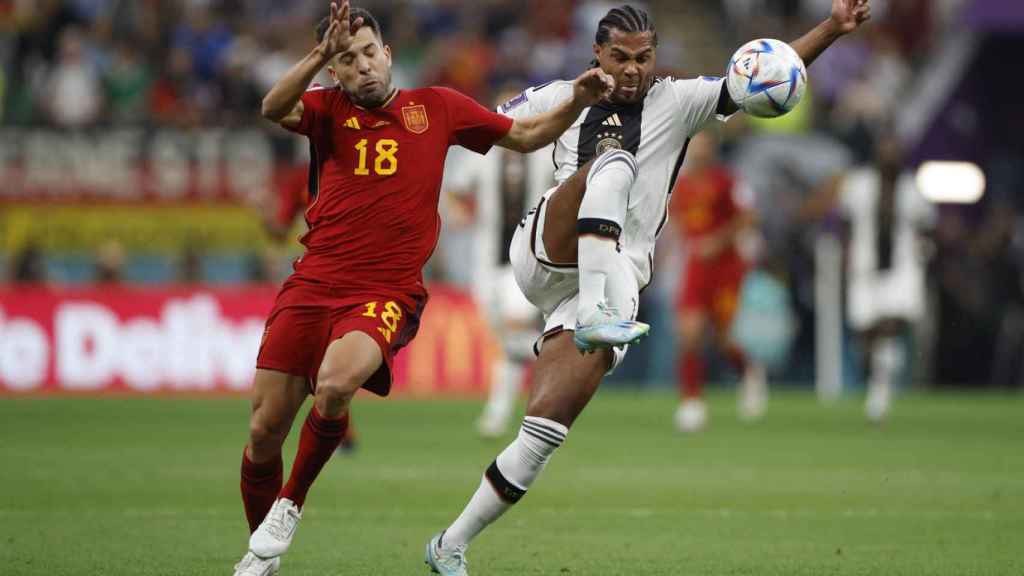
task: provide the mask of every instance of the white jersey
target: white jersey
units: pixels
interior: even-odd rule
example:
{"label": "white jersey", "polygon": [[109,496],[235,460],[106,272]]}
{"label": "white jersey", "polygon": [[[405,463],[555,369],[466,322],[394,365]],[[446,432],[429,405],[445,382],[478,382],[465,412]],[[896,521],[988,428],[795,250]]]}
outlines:
{"label": "white jersey", "polygon": [[[667,222],[670,195],[683,161],[689,139],[715,117],[724,82],[717,78],[681,80],[666,77],[656,79],[643,101],[629,105],[602,103],[584,110],[575,123],[557,140],[554,153],[555,180],[561,184],[589,161],[609,149],[620,148],[630,151],[638,159],[639,173],[628,199],[628,209],[620,240],[622,251],[629,259],[641,288],[649,285],[653,272],[654,243]],[[500,107],[498,111],[515,118],[525,118],[549,111],[572,96],[573,84],[567,81],[558,81],[529,89]]]}
{"label": "white jersey", "polygon": [[839,205],[851,222],[851,232],[847,304],[850,322],[855,328],[866,329],[879,320],[888,318],[917,319],[924,313],[925,295],[925,271],[924,252],[919,233],[932,226],[936,216],[934,206],[919,193],[910,174],[902,174],[895,185],[894,218],[887,232],[879,227],[879,209],[881,182],[880,173],[874,168],[861,168],[853,171],[843,179]]}
{"label": "white jersey", "polygon": [[445,165],[444,192],[458,196],[469,195],[475,206],[475,217],[472,225],[474,274],[492,274],[494,269],[509,264],[509,246],[516,227],[529,209],[536,205],[540,198],[554,183],[552,176],[552,156],[553,147],[549,146],[533,154],[526,155],[496,147],[483,156],[459,147],[452,147]]}

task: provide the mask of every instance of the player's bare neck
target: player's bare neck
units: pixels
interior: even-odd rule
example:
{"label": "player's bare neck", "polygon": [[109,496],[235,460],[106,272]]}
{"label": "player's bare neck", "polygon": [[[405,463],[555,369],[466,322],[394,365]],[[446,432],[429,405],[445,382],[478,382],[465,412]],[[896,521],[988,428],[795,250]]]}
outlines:
{"label": "player's bare neck", "polygon": [[391,104],[397,96],[399,91],[397,88],[392,88],[392,90],[388,96],[380,103],[367,103],[359,102],[353,99],[352,102],[357,108],[365,110],[383,108]]}

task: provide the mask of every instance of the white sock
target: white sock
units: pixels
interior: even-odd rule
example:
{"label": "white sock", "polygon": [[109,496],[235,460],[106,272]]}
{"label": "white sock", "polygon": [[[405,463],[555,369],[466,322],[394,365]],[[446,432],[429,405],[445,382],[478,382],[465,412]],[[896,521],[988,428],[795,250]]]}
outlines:
{"label": "white sock", "polygon": [[871,360],[871,385],[880,386],[887,390],[891,389],[893,382],[903,369],[904,357],[903,351],[897,338],[885,337],[877,341],[872,351]]}
{"label": "white sock", "polygon": [[526,416],[517,438],[497,458],[487,470],[479,487],[461,514],[444,533],[441,546],[449,548],[468,545],[483,529],[497,519],[523,496],[543,469],[553,453],[564,441],[569,428],[549,419]]}
{"label": "white sock", "polygon": [[501,420],[503,428],[511,414],[521,386],[524,370],[522,365],[506,359],[494,363],[492,371],[492,381],[487,402],[484,409],[485,417]]}
{"label": "white sock", "polygon": [[[617,261],[622,257],[618,250],[618,242],[628,207],[629,194],[637,174],[637,164],[633,154],[621,149],[606,152],[594,164],[588,176],[586,192],[580,206],[577,220],[580,309],[580,318],[585,319],[595,311],[598,304],[606,301],[609,285],[622,271]],[[629,311],[619,311],[624,317]]]}

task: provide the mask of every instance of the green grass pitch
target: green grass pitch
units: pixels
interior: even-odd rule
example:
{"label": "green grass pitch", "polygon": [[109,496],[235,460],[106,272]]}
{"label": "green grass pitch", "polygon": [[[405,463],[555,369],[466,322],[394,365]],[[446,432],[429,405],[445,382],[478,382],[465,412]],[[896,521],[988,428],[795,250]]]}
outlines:
{"label": "green grass pitch", "polygon": [[[866,425],[854,400],[822,409],[808,393],[776,393],[766,421],[753,427],[736,423],[729,394],[713,396],[711,429],[697,436],[681,437],[670,428],[674,400],[669,394],[636,394],[608,391],[595,400],[524,501],[476,541],[468,554],[473,576],[510,575],[885,575],[1024,575],[1024,398],[1019,396],[911,395],[897,403],[891,422],[880,428]],[[245,399],[7,399],[0,399],[0,565],[2,575],[226,575],[245,550],[247,534],[238,493],[238,471],[248,407]],[[362,441],[356,457],[332,460],[313,489],[294,546],[283,562],[282,575],[426,575],[421,549],[429,536],[452,520],[479,482],[482,471],[506,442],[478,441],[472,429],[479,403],[467,401],[360,400],[354,410]],[[286,466],[293,455],[295,433],[286,447]]]}

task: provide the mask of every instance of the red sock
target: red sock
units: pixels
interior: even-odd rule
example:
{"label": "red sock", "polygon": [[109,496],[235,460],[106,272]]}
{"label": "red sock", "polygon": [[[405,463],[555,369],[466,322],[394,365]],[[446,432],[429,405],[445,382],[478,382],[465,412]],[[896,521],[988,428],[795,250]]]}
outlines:
{"label": "red sock", "polygon": [[689,399],[698,398],[702,395],[702,391],[705,374],[705,368],[703,359],[699,353],[690,352],[684,354],[679,370],[679,376],[680,394],[683,399]]}
{"label": "red sock", "polygon": [[280,497],[291,499],[301,510],[309,489],[321,470],[340,443],[348,426],[349,418],[347,413],[342,418],[334,420],[324,419],[314,405],[306,419],[301,432],[298,451],[294,462],[289,480],[280,493]]}
{"label": "red sock", "polygon": [[251,532],[255,531],[271,508],[281,489],[283,473],[282,459],[280,453],[274,458],[264,463],[257,464],[250,461],[244,450],[241,471],[241,491],[244,508]]}

